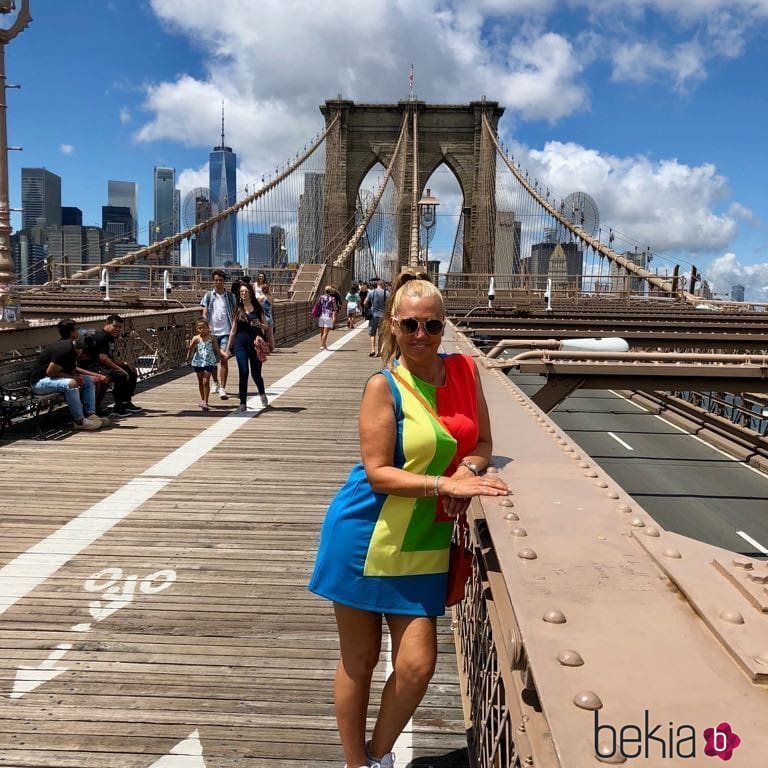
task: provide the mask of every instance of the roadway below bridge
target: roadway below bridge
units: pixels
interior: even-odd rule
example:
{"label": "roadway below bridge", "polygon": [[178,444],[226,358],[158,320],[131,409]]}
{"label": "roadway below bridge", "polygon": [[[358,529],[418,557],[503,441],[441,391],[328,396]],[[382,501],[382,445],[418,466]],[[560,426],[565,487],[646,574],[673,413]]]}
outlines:
{"label": "roadway below bridge", "polygon": [[[713,545],[749,556],[766,558],[768,550],[768,476],[706,443],[701,439],[611,390],[579,390],[560,404],[549,416],[665,529]],[[544,383],[543,377],[512,372],[510,378],[530,396]]]}

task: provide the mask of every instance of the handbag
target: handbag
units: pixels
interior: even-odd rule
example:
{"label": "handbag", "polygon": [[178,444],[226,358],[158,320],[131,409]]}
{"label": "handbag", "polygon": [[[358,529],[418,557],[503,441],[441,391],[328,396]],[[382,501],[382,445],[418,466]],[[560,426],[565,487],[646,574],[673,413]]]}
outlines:
{"label": "handbag", "polygon": [[[445,604],[449,607],[458,603],[464,598],[465,586],[472,573],[473,563],[473,552],[467,549],[464,543],[467,539],[468,527],[466,513],[462,512],[457,518],[458,540],[451,542]],[[444,425],[441,418],[425,398],[397,373],[396,369],[390,369],[390,373],[417,399],[422,406],[435,420]]]}
{"label": "handbag", "polygon": [[321,313],[321,308],[319,300],[312,306],[310,313],[313,318],[319,318]]}
{"label": "handbag", "polygon": [[451,541],[445,603],[448,608],[460,602],[464,599],[466,583],[472,575],[473,565],[473,553],[467,549],[464,543],[468,526],[465,512],[459,515],[458,524],[459,532],[458,541]]}

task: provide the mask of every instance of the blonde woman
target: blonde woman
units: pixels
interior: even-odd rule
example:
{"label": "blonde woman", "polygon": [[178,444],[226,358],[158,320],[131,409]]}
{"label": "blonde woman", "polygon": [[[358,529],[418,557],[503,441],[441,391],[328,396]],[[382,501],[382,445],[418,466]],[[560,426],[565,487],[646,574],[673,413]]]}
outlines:
{"label": "blonde woman", "polygon": [[[361,461],[328,508],[309,590],[333,602],[340,641],[340,658],[335,677],[335,709],[347,767],[374,766],[389,768],[394,765],[393,745],[424,696],[437,661],[436,618],[445,612],[449,548],[456,516],[464,510],[473,496],[505,496],[509,489],[497,475],[479,476],[489,463],[492,448],[489,414],[475,364],[469,356],[440,354],[445,320],[442,295],[428,280],[395,281],[399,286],[382,321],[383,340],[382,355],[387,367],[368,381],[363,395],[359,418]],[[365,729],[372,675],[380,655],[383,618],[387,622],[392,640],[392,672],[384,687],[373,732],[366,742]]]}

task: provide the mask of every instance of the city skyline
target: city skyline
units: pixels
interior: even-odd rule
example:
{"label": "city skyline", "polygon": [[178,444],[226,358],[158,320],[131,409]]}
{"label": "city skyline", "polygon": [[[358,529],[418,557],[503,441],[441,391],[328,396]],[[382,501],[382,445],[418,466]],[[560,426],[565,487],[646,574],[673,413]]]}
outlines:
{"label": "city skyline", "polygon": [[[228,141],[239,153],[238,188],[253,184],[297,152],[323,125],[317,106],[337,94],[360,101],[392,102],[408,97],[408,74],[414,62],[414,95],[431,103],[461,103],[487,95],[507,108],[499,129],[506,146],[529,171],[561,196],[582,189],[596,198],[604,222],[659,251],[677,256],[684,269],[693,262],[727,294],[734,283],[748,285],[748,299],[768,298],[767,193],[756,171],[760,164],[761,132],[768,109],[765,92],[751,86],[753,72],[765,71],[768,13],[763,5],[743,2],[681,0],[673,10],[657,0],[605,0],[598,15],[582,0],[515,4],[514,8],[479,0],[441,3],[439,15],[432,0],[405,8],[393,2],[378,3],[376,15],[352,12],[348,2],[333,0],[295,24],[298,5],[259,6],[259,33],[253,36],[252,16],[243,4],[222,0],[214,14],[187,0],[144,0],[131,4],[88,2],[67,5],[48,0],[31,0],[33,23],[5,52],[9,83],[22,83],[21,92],[8,91],[9,144],[25,146],[23,153],[10,153],[11,206],[19,207],[20,167],[45,167],[62,177],[62,205],[82,208],[85,224],[98,224],[106,179],[134,179],[139,187],[138,227],[144,231],[152,217],[152,171],[155,166],[175,167],[181,193],[208,184],[207,154],[217,142],[221,103],[226,102]],[[439,230],[429,251],[445,261],[461,200],[455,179],[444,167],[428,184],[441,200]],[[89,56],[82,56],[82,40],[89,40]]]}

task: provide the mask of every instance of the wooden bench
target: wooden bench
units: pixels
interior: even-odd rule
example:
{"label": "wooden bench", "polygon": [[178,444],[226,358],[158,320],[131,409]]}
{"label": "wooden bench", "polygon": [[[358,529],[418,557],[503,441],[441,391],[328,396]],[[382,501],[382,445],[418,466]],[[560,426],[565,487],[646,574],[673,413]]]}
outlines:
{"label": "wooden bench", "polygon": [[14,419],[19,420],[33,417],[39,433],[43,433],[40,422],[43,413],[48,414],[56,405],[66,402],[63,393],[54,393],[39,395],[34,392],[30,382],[30,377],[36,361],[36,356],[0,361],[0,438],[4,433],[5,428],[11,426]]}

